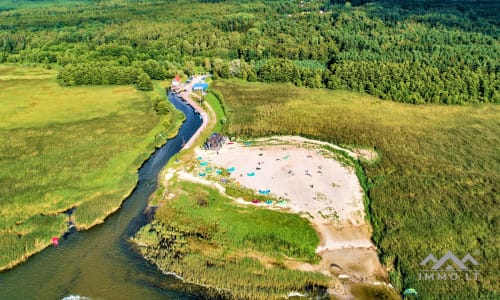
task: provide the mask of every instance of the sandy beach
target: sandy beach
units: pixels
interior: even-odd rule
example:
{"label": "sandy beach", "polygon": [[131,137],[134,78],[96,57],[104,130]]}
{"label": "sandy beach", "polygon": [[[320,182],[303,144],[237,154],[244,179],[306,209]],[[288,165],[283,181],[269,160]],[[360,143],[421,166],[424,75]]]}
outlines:
{"label": "sandy beach", "polygon": [[362,198],[362,191],[353,169],[348,169],[335,160],[325,158],[322,154],[327,152],[323,150],[311,150],[291,145],[273,146],[244,146],[238,142],[231,145],[226,145],[218,151],[198,151],[199,157],[215,166],[225,168],[236,168],[230,175],[234,180],[245,186],[257,190],[270,190],[270,194],[278,198],[287,199],[287,205],[295,212],[309,212],[319,223],[336,223],[344,225],[363,225],[365,216]]}
{"label": "sandy beach", "polygon": [[[238,204],[262,206],[271,209],[278,209],[300,214],[310,221],[320,237],[320,243],[316,251],[322,258],[320,264],[316,265],[294,262],[289,262],[288,266],[296,269],[321,272],[333,277],[332,287],[330,292],[338,296],[345,296],[349,294],[339,277],[348,278],[350,282],[379,284],[387,281],[387,273],[380,263],[377,254],[376,249],[371,240],[371,227],[365,220],[365,211],[363,203],[363,192],[353,168],[332,158],[332,153],[320,147],[328,143],[309,140],[298,137],[275,137],[264,139],[260,139],[251,143],[226,143],[219,151],[195,149],[195,168],[190,172],[180,170],[176,171],[180,179],[193,181],[215,187],[224,193],[224,187],[213,171],[208,175],[203,174],[207,168],[232,170],[227,180],[252,189],[259,193],[269,193],[270,199],[274,199],[273,204],[262,202],[252,204],[251,199],[234,199]],[[362,153],[345,150],[351,156],[355,158]],[[167,178],[172,178],[172,170],[166,174]],[[276,200],[284,200],[278,205]]]}
{"label": "sandy beach", "polygon": [[[371,240],[371,225],[367,223],[363,201],[363,192],[353,167],[343,163],[331,152],[323,146],[342,151],[354,159],[362,158],[369,161],[377,159],[377,153],[366,149],[349,150],[327,142],[312,140],[296,136],[277,136],[257,139],[250,142],[228,142],[218,150],[203,150],[197,147],[192,163],[195,167],[189,172],[184,168],[167,170],[164,180],[168,181],[176,174],[180,179],[214,187],[225,195],[225,183],[235,183],[254,190],[257,194],[268,195],[268,202],[258,202],[251,199],[232,198],[236,204],[260,206],[269,209],[276,209],[291,213],[296,213],[308,219],[318,234],[320,241],[316,251],[322,258],[320,263],[316,265],[293,261],[284,262],[287,267],[307,271],[321,272],[332,277],[332,283],[328,292],[340,299],[352,299],[348,283],[362,283],[378,285],[388,283],[388,274],[379,261],[376,248]],[[188,92],[180,95],[200,112],[203,118],[203,125],[183,149],[189,148],[209,122],[208,114],[192,100]],[[230,170],[230,176],[226,177],[217,174],[216,170]]]}

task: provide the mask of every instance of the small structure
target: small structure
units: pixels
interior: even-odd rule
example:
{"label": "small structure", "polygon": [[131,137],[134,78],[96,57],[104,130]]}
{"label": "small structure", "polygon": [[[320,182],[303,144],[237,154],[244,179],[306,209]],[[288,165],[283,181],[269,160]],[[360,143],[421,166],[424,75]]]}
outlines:
{"label": "small structure", "polygon": [[204,93],[208,90],[208,83],[204,82],[197,82],[199,83],[195,83],[192,88],[193,92],[197,92]]}
{"label": "small structure", "polygon": [[227,138],[222,135],[218,133],[212,133],[212,134],[207,140],[204,145],[204,149],[207,150],[219,150],[226,141]]}
{"label": "small structure", "polygon": [[176,93],[180,92],[181,88],[180,78],[177,74],[173,80],[172,78],[171,86],[170,88],[172,92]]}
{"label": "small structure", "polygon": [[177,74],[173,80],[172,79],[171,86],[174,88],[178,87],[180,84],[180,78]]}

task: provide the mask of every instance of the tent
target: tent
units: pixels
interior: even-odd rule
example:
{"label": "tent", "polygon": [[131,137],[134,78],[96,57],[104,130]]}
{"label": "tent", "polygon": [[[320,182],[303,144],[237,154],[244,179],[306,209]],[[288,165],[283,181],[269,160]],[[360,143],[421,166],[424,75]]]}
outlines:
{"label": "tent", "polygon": [[405,290],[403,294],[405,297],[410,295],[414,296],[418,296],[418,294],[416,290],[412,288],[409,288]]}
{"label": "tent", "polygon": [[269,189],[267,190],[259,190],[258,192],[263,195],[267,195],[270,194],[270,190]]}

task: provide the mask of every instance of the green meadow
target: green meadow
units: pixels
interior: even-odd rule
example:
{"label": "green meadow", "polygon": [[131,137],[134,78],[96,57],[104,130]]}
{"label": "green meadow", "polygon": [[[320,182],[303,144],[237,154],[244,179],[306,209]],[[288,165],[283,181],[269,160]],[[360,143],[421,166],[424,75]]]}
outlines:
{"label": "green meadow", "polygon": [[[499,149],[500,141],[500,108],[496,105],[445,106],[441,105],[408,105],[380,100],[374,97],[354,92],[299,88],[288,84],[267,84],[236,81],[215,81],[212,87],[223,93],[222,99],[228,119],[227,132],[230,136],[248,137],[287,134],[299,135],[353,147],[368,147],[376,150],[381,157],[376,164],[360,163],[366,177],[365,187],[369,198],[368,207],[374,232],[373,239],[380,251],[381,259],[388,269],[392,284],[401,291],[413,286],[424,299],[492,299],[498,296],[498,252],[499,222],[498,205],[499,201],[500,163]],[[431,253],[439,259],[449,250],[461,259],[469,252],[479,263],[478,269],[480,273],[478,280],[435,281],[418,280],[420,262]]]}
{"label": "green meadow", "polygon": [[295,214],[290,214],[249,206],[236,206],[232,200],[219,194],[216,190],[190,182],[171,180],[167,189],[176,195],[158,209],[153,222],[142,228],[135,238],[139,245],[140,253],[166,271],[176,273],[187,281],[211,287],[214,298],[220,296],[239,299],[269,299],[282,298],[292,291],[324,293],[330,279],[319,273],[291,270],[284,266],[286,261],[315,263],[319,260],[315,250],[319,242],[318,236],[307,220]]}
{"label": "green meadow", "polygon": [[63,211],[76,206],[73,219],[79,228],[87,228],[102,221],[109,214],[119,208],[122,201],[133,188],[137,180],[137,169],[152,151],[165,140],[167,136],[175,133],[174,127],[179,125],[180,115],[174,112],[169,102],[167,109],[155,110],[162,99],[166,102],[164,91],[157,83],[153,92],[141,92],[130,86],[94,87],[61,87],[56,80],[54,72],[45,70],[6,66],[0,66],[0,156],[0,270],[10,267],[47,246],[52,236],[58,236],[66,230],[68,217]]}
{"label": "green meadow", "polygon": [[212,130],[214,132],[221,132],[225,126],[226,121],[224,109],[216,95],[212,93],[209,93],[204,96],[204,99],[214,111],[216,118],[217,121]]}

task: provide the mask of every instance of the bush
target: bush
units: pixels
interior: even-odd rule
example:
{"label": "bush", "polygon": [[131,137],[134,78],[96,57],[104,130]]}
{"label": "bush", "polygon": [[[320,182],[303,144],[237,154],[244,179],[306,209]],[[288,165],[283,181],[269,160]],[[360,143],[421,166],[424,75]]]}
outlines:
{"label": "bush", "polygon": [[136,84],[137,89],[145,91],[152,91],[153,89],[153,84],[150,77],[145,73],[143,73],[139,75],[137,79]]}

